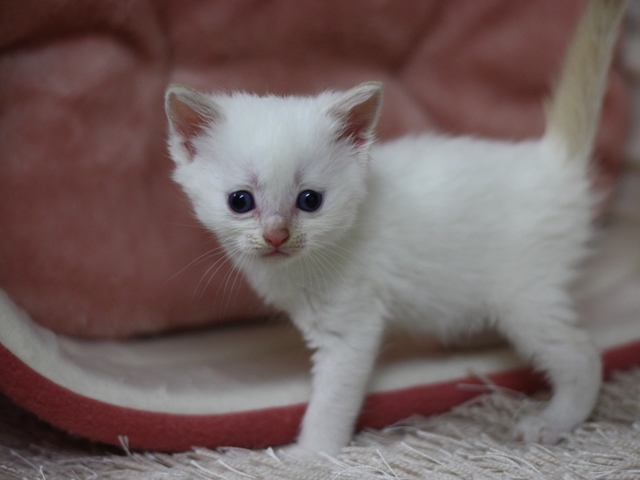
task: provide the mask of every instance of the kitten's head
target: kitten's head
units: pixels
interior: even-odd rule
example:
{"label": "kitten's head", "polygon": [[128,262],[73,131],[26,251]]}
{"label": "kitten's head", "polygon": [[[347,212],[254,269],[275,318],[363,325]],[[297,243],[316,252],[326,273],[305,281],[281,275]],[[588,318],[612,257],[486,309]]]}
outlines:
{"label": "kitten's head", "polygon": [[238,260],[248,257],[268,262],[283,262],[337,241],[352,225],[365,195],[369,155],[382,97],[382,84],[365,83],[343,94],[327,92],[314,97],[261,97],[240,93],[228,95],[205,95],[180,86],[171,86],[166,93],[166,109],[170,125],[169,148],[176,165],[174,177],[188,195],[201,222],[214,232],[227,253]]}

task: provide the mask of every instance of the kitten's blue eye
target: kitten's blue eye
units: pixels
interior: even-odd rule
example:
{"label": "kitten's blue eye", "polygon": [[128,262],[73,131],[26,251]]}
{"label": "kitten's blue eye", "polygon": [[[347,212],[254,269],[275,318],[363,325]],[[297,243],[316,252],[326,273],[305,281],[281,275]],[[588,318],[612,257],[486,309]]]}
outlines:
{"label": "kitten's blue eye", "polygon": [[254,200],[250,192],[244,191],[237,191],[230,194],[228,198],[228,203],[230,207],[234,212],[239,213],[245,213],[255,208]]}
{"label": "kitten's blue eye", "polygon": [[318,192],[311,190],[306,190],[301,192],[297,200],[297,208],[298,208],[304,211],[311,212],[315,211],[319,209],[322,203],[322,195]]}

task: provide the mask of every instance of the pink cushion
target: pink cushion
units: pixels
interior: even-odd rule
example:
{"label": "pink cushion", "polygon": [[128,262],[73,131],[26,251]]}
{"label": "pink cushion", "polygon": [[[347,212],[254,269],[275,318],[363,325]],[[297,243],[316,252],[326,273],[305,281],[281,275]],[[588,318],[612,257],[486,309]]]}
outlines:
{"label": "pink cushion", "polygon": [[[170,179],[171,164],[165,149],[166,122],[163,110],[163,93],[169,82],[179,82],[201,89],[244,89],[257,92],[312,93],[325,88],[347,88],[365,80],[383,80],[387,86],[379,137],[386,139],[411,131],[438,129],[452,133],[476,133],[495,137],[524,138],[542,133],[541,103],[556,72],[582,0],[515,2],[508,0],[460,1],[410,0],[382,2],[330,0],[319,2],[196,1],[74,2],[59,0],[6,0],[0,7],[0,146],[0,286],[39,323],[58,332],[86,336],[125,336],[205,324],[227,319],[260,317],[266,311],[225,263],[217,270],[208,254],[216,244],[193,218],[188,203]],[[626,93],[616,71],[607,100],[598,145],[599,185],[611,187],[619,170],[626,113]]]}

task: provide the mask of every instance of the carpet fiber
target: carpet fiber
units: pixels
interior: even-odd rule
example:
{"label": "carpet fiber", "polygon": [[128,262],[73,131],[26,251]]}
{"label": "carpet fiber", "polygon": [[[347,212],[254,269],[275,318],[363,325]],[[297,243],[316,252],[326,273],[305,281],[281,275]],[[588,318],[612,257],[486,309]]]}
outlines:
{"label": "carpet fiber", "polygon": [[39,422],[29,414],[19,410],[7,400],[0,401],[0,478],[53,480],[64,479],[132,480],[145,479],[243,479],[324,479],[333,480],[364,479],[486,479],[640,479],[640,369],[615,374],[604,386],[596,410],[590,419],[556,446],[543,446],[512,441],[509,431],[514,417],[539,410],[545,398],[533,399],[509,392],[497,391],[481,396],[447,414],[427,418],[415,417],[385,430],[362,432],[338,459],[324,458],[304,462],[277,451],[251,451],[232,449],[217,452],[201,449],[175,455],[127,453],[125,439],[122,450],[94,445],[70,438]]}

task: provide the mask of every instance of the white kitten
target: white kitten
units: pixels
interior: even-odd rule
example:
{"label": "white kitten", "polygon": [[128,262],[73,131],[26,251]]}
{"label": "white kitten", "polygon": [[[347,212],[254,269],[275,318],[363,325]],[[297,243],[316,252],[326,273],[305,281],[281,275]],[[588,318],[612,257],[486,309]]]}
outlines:
{"label": "white kitten", "polygon": [[554,442],[589,416],[600,386],[601,358],[585,333],[578,328],[567,288],[586,252],[592,205],[587,167],[617,28],[625,2],[596,0],[591,3],[569,53],[556,93],[547,112],[547,130],[542,139],[517,143],[430,135],[405,138],[379,146],[372,145],[382,94],[380,83],[365,83],[343,94],[325,93],[315,97],[260,97],[241,93],[209,96],[175,85],[167,91],[166,106],[170,124],[170,151],[177,165],[174,177],[191,199],[198,218],[214,232],[232,260],[266,301],[287,312],[314,351],[313,390],[298,442],[301,449],[337,454],[350,438],[386,325],[391,322],[443,336],[495,327],[550,380],[555,394],[541,415],[520,420],[514,434],[527,441]]}

